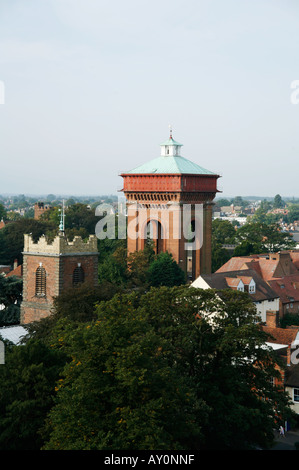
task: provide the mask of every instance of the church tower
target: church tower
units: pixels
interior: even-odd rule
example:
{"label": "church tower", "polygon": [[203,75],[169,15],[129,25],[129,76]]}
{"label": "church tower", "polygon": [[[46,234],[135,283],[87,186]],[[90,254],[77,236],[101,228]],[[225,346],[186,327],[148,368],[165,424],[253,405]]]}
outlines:
{"label": "church tower", "polygon": [[53,298],[69,288],[76,286],[84,282],[88,283],[93,287],[98,285],[98,260],[97,239],[95,235],[90,235],[89,240],[85,243],[81,237],[76,236],[72,242],[68,241],[64,233],[63,214],[59,229],[59,233],[51,243],[48,243],[46,237],[42,236],[37,242],[34,242],[31,235],[24,234],[23,269],[23,300],[21,306],[21,324],[27,324],[41,319],[50,315],[53,303]]}
{"label": "church tower", "polygon": [[181,149],[182,145],[174,140],[170,131],[169,139],[161,144],[161,152],[160,156],[129,171],[121,174],[123,181],[123,189],[127,202],[127,249],[128,253],[144,249],[147,237],[154,238],[156,253],[167,251],[172,254],[174,258],[186,274],[188,280],[194,280],[201,274],[211,274],[212,205],[217,191],[217,183],[218,175],[200,166],[181,156]]}

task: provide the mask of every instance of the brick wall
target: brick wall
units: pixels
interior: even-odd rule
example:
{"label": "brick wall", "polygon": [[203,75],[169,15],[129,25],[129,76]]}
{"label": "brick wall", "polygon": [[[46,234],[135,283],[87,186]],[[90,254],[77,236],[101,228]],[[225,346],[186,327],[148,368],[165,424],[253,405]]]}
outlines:
{"label": "brick wall", "polygon": [[[37,321],[50,315],[53,304],[53,297],[57,296],[67,289],[73,287],[73,273],[75,268],[80,264],[84,271],[84,282],[88,283],[93,286],[98,285],[98,253],[96,249],[96,238],[92,236],[88,242],[84,243],[80,237],[75,237],[74,241],[70,243],[63,237],[56,237],[53,243],[47,243],[45,237],[41,237],[37,244],[33,242],[30,236],[25,235],[25,243],[23,255],[23,299],[21,307],[21,323],[25,324],[33,321]],[[36,270],[41,264],[46,272],[46,296],[36,296]]]}

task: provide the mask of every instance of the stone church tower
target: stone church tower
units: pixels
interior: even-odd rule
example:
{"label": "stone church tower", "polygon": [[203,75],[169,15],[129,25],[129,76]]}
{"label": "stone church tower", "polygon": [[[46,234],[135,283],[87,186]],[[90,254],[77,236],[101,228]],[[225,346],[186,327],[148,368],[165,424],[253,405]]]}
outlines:
{"label": "stone church tower", "polygon": [[24,235],[23,268],[23,300],[21,306],[21,324],[24,324],[39,320],[50,315],[53,302],[53,297],[57,296],[67,289],[75,286],[84,282],[88,283],[93,287],[98,285],[98,260],[97,239],[95,235],[91,235],[88,241],[84,242],[81,237],[74,237],[73,241],[69,242],[64,234],[63,223],[60,227],[60,231],[52,243],[48,243],[44,235],[35,243],[30,235]]}
{"label": "stone church tower", "polygon": [[144,249],[147,237],[154,238],[156,252],[167,251],[172,254],[174,258],[187,275],[188,280],[194,280],[201,274],[211,274],[212,205],[217,191],[217,180],[220,176],[205,169],[181,156],[181,149],[182,145],[174,140],[171,132],[168,140],[161,144],[161,156],[145,163],[134,169],[122,174],[123,180],[123,189],[127,202],[127,249],[129,253]]}

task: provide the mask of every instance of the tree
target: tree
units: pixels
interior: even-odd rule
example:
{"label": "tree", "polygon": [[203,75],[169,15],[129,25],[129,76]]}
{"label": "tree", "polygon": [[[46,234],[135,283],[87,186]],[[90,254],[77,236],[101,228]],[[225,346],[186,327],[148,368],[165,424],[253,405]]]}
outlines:
{"label": "tree", "polygon": [[[211,290],[204,291],[180,286],[172,288],[154,288],[144,295],[136,293],[115,296],[107,302],[101,302],[97,308],[97,319],[87,324],[68,325],[67,320],[61,318],[52,332],[51,344],[53,349],[64,352],[70,356],[58,383],[54,405],[50,410],[44,432],[45,441],[42,449],[49,450],[133,450],[157,450],[252,449],[256,446],[269,447],[273,442],[273,428],[291,415],[289,398],[285,392],[271,383],[271,377],[279,377],[275,352],[265,347],[266,335],[258,326],[256,309],[246,294],[229,290],[217,294]],[[213,315],[213,323],[208,319]]]}
{"label": "tree", "polygon": [[173,258],[171,254],[167,252],[162,252],[156,256],[155,260],[151,263],[147,272],[147,276],[149,280],[150,285],[154,287],[163,286],[167,286],[169,287],[181,285],[186,283],[186,278],[184,272]]}
{"label": "tree", "polygon": [[[133,294],[113,298],[110,302],[100,305],[98,309],[98,321],[78,333],[72,345],[73,360],[67,369],[57,394],[56,406],[51,411],[49,417],[49,439],[43,448],[48,449],[164,449],[172,450],[191,448],[201,439],[200,426],[207,418],[207,408],[202,400],[196,397],[195,388],[185,374],[181,374],[175,358],[176,346],[167,340],[167,334],[175,335],[178,330],[177,347],[181,342],[181,336],[186,326],[171,320],[171,292],[167,293],[168,301],[164,306],[166,315],[164,320],[158,291],[152,300],[141,297],[146,303],[145,310],[139,307],[139,295]],[[64,334],[64,342],[68,349],[71,338]],[[149,314],[148,300],[154,310]],[[87,343],[89,352],[85,354],[86,349]]]}
{"label": "tree", "polygon": [[276,252],[281,250],[285,250],[294,248],[296,244],[293,239],[292,235],[290,233],[281,231],[281,230],[278,224],[274,224],[270,225],[263,226],[264,240],[264,245],[268,252]]}
{"label": "tree", "polygon": [[258,209],[257,208],[254,214],[250,219],[252,223],[258,223],[262,224],[266,223],[267,217],[268,209],[264,208],[262,204],[261,205]]}
{"label": "tree", "polygon": [[254,244],[244,240],[240,244],[236,246],[233,252],[233,257],[246,256],[248,256],[252,254],[257,254],[259,253],[259,249]]}
{"label": "tree", "polygon": [[233,244],[235,241],[236,230],[230,221],[226,220],[219,219],[215,219],[212,223],[212,238],[217,242],[221,244]]}
{"label": "tree", "polygon": [[154,243],[152,240],[148,240],[143,250],[140,250],[130,253],[127,259],[127,268],[128,286],[132,288],[136,288],[137,287],[146,290],[151,283],[150,278],[150,273],[151,267],[156,258],[154,250]]}
{"label": "tree", "polygon": [[209,343],[211,353],[210,360],[207,360],[202,372],[206,380],[202,382],[203,387],[200,392],[205,396],[207,404],[213,407],[213,411],[210,415],[208,427],[203,429],[206,439],[206,448],[211,449],[244,449],[254,448],[258,446],[265,448],[271,447],[273,440],[272,430],[287,419],[291,420],[295,418],[290,408],[291,401],[287,394],[283,392],[283,385],[271,386],[271,380],[275,377],[281,380],[282,376],[276,367],[278,363],[283,370],[283,365],[273,352],[265,347],[266,337],[254,320],[256,313],[255,309],[244,293],[237,293],[230,290],[222,291],[220,295],[223,302],[223,309],[217,309],[220,314],[213,318],[213,333],[206,339]]}
{"label": "tree", "polygon": [[231,205],[232,201],[225,198],[218,198],[220,199],[216,199],[215,202],[218,207],[228,206]]}
{"label": "tree", "polygon": [[223,248],[221,243],[217,242],[216,240],[212,240],[212,261],[211,266],[212,272],[215,272],[224,264],[230,259],[232,255],[231,254],[227,249]]}
{"label": "tree", "polygon": [[40,341],[32,340],[25,345],[19,346],[12,345],[6,342],[5,347],[5,366],[0,367],[0,450],[40,450],[43,443],[43,439],[40,433],[47,415],[53,404],[53,398],[55,391],[55,385],[59,378],[59,374],[65,363],[64,353],[58,350],[53,350]]}
{"label": "tree", "polygon": [[274,210],[276,208],[280,208],[284,207],[285,204],[284,203],[280,195],[278,193],[274,198],[273,205]]}
{"label": "tree", "polygon": [[288,222],[291,223],[292,223],[299,220],[299,204],[291,204],[288,211]]}
{"label": "tree", "polygon": [[277,224],[268,225],[264,223],[254,222],[250,222],[239,228],[236,233],[236,240],[239,245],[246,246],[247,248],[252,247],[251,253],[276,252],[280,250],[292,249],[295,245],[291,235],[287,232],[283,232]]}
{"label": "tree", "polygon": [[124,286],[127,282],[127,267],[122,264],[123,263],[118,262],[116,258],[112,255],[106,258],[103,262],[99,264],[98,270],[99,280],[100,284],[104,282],[108,282],[115,286],[120,286],[118,285]]}
{"label": "tree", "polygon": [[232,202],[234,206],[239,206],[243,207],[247,205],[248,203],[246,201],[245,202],[241,196],[237,196],[233,198]]}
{"label": "tree", "polygon": [[95,227],[99,220],[99,217],[95,215],[94,211],[90,210],[87,205],[80,203],[75,203],[70,205],[65,212],[65,225],[66,229],[72,229],[76,228],[77,229],[85,228],[89,234],[95,234]]}
{"label": "tree", "polygon": [[43,234],[48,235],[51,239],[55,236],[57,229],[52,223],[40,220],[28,219],[21,219],[7,224],[0,232],[0,264],[12,264],[16,258],[19,263],[22,263],[22,253],[24,246],[24,234],[32,234],[33,240],[37,241]]}
{"label": "tree", "polygon": [[22,288],[23,284],[22,279],[15,276],[6,277],[0,274],[0,305],[5,307],[0,311],[0,326],[4,326],[14,324],[18,324],[20,319],[20,305],[22,298]]}
{"label": "tree", "polygon": [[231,258],[231,253],[225,248],[223,248],[223,244],[235,244],[236,240],[236,228],[230,221],[226,220],[219,219],[215,219],[212,223],[212,272],[216,271]]}
{"label": "tree", "polygon": [[2,219],[6,220],[7,212],[4,206],[2,206],[4,205],[0,203],[0,222]]}

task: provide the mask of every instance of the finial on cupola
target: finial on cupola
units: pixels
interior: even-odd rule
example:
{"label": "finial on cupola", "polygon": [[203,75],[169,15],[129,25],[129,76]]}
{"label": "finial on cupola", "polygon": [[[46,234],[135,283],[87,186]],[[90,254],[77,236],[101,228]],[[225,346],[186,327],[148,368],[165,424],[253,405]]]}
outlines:
{"label": "finial on cupola", "polygon": [[64,218],[65,220],[64,205],[64,199],[63,202],[62,209],[60,209],[61,214],[59,228],[59,234],[62,236],[66,235],[65,234],[65,225]]}

